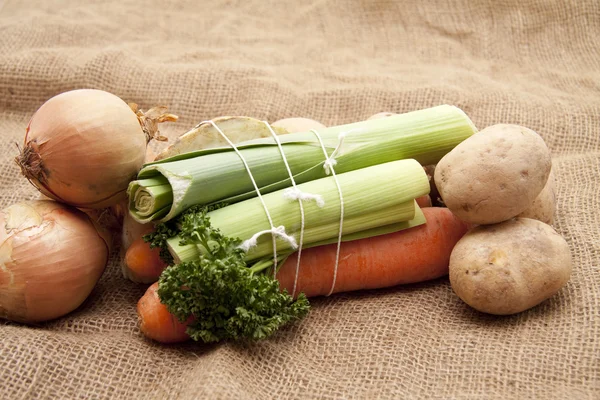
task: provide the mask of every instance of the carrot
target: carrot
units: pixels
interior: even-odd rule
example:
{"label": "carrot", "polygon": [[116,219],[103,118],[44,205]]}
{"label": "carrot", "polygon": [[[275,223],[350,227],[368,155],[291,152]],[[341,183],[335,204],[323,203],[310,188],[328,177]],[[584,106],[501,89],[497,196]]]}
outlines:
{"label": "carrot", "polygon": [[[427,223],[404,231],[343,243],[341,247],[334,293],[366,289],[374,289],[424,281],[447,275],[450,255],[454,246],[467,231],[468,225],[457,218],[446,208],[422,208]],[[333,244],[304,250],[302,254],[297,283],[296,294],[303,292],[309,297],[328,294],[331,287],[333,278],[337,244]],[[292,294],[297,261],[297,253],[288,258],[277,274],[281,287]]]}
{"label": "carrot", "polygon": [[160,257],[160,249],[156,248],[150,249],[149,244],[140,237],[133,241],[127,250],[125,256],[125,265],[127,269],[128,276],[135,282],[148,283],[152,283],[157,281],[161,273],[167,265]]}
{"label": "carrot", "polygon": [[161,303],[157,292],[158,286],[157,281],[148,288],[146,292],[138,302],[137,307],[137,312],[140,319],[140,329],[145,336],[162,343],[174,343],[186,341],[190,338],[185,332],[188,323],[182,323],[167,310],[166,306]]}
{"label": "carrot", "polygon": [[421,196],[415,199],[419,207],[424,208],[428,207],[432,207],[432,201],[430,196],[428,195],[423,195],[425,196]]}
{"label": "carrot", "polygon": [[[373,289],[424,281],[447,275],[450,255],[454,246],[468,229],[469,225],[459,220],[447,208],[422,208],[427,221],[426,224],[403,231],[355,241],[342,243],[334,293],[366,289]],[[141,320],[141,330],[148,337],[160,342],[171,343],[188,340],[189,336],[185,332],[186,323],[181,323],[173,316],[160,301],[156,291],[158,286],[155,282],[138,303],[138,314]],[[304,292],[308,298],[329,293],[332,281],[337,244],[305,249],[302,253],[296,293]],[[281,288],[292,292],[297,260],[297,252],[286,260],[277,275]]]}

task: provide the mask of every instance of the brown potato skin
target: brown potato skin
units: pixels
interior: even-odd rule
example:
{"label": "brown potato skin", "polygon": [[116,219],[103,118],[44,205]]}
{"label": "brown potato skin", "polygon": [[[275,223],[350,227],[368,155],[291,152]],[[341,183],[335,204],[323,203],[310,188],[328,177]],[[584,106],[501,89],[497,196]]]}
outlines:
{"label": "brown potato skin", "polygon": [[476,224],[491,224],[501,222],[514,217],[527,209],[533,202],[545,185],[551,170],[551,159],[550,152],[541,137],[530,129],[516,125],[500,124],[488,127],[468,138],[443,157],[436,166],[434,178],[436,186],[446,206],[462,220]]}
{"label": "brown potato skin", "polygon": [[520,217],[535,219],[550,225],[554,223],[554,215],[556,207],[556,185],[554,175],[552,170],[546,184],[540,193],[529,208],[517,216]]}
{"label": "brown potato skin", "polygon": [[522,312],[537,305],[552,296],[568,282],[572,269],[572,262],[568,244],[552,227],[537,220],[525,218],[516,218],[498,224],[478,226],[467,233],[456,245],[451,255],[449,265],[449,276],[451,285],[455,293],[468,305],[482,312],[498,315],[507,315]]}

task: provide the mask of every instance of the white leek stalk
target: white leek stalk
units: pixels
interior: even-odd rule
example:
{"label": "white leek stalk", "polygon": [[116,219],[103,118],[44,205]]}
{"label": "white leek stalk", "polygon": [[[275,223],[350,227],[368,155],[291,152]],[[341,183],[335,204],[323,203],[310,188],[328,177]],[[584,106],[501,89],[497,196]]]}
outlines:
{"label": "white leek stalk", "polygon": [[[341,189],[344,204],[343,233],[345,240],[377,235],[411,227],[425,222],[420,212],[416,213],[417,206],[414,199],[428,193],[430,189],[428,179],[422,167],[417,161],[410,159],[381,164],[337,175],[337,179]],[[303,247],[310,247],[334,241],[338,238],[341,214],[340,197],[334,177],[330,176],[298,185],[298,189],[305,193],[320,195],[325,203],[321,208],[315,201],[304,201],[304,226]],[[212,227],[218,229],[226,236],[239,238],[244,241],[252,237],[256,232],[272,229],[259,198],[251,198],[208,213]],[[264,203],[269,211],[274,227],[284,226],[286,234],[291,235],[299,244],[302,219],[298,202],[285,197],[283,189],[262,196]],[[177,263],[197,259],[202,247],[194,245],[179,245],[180,238],[176,236],[168,240],[169,250]],[[256,247],[251,248],[245,257],[247,261],[258,259],[273,253],[271,234],[265,234],[259,238]],[[276,239],[277,254],[289,254],[295,250],[288,241]]]}

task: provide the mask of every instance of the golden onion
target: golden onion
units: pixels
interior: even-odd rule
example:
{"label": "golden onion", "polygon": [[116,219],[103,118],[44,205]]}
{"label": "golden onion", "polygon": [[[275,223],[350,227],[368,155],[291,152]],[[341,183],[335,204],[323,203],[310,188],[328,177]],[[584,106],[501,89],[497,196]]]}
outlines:
{"label": "golden onion", "polygon": [[14,204],[0,211],[0,317],[21,322],[40,322],[60,317],[78,308],[89,295],[104,271],[109,255],[109,246],[99,234],[90,218],[84,213],[72,207],[49,200],[36,200]]}
{"label": "golden onion", "polygon": [[56,200],[81,208],[104,208],[115,204],[124,198],[128,184],[135,176],[144,163],[148,141],[152,138],[163,138],[156,135],[158,122],[172,121],[177,118],[169,114],[162,114],[165,108],[154,108],[144,115],[135,105],[131,106],[113,94],[100,90],[82,89],[62,93],[50,99],[37,110],[28,125],[21,153],[16,159],[24,175],[45,195]]}

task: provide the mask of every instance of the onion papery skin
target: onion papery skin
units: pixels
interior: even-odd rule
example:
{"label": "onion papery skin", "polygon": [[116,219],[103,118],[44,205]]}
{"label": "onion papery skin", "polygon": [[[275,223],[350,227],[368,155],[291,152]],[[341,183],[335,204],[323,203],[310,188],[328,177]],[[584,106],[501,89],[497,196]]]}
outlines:
{"label": "onion papery skin", "polygon": [[81,208],[104,208],[114,205],[126,197],[125,192],[130,181],[135,178],[137,173],[144,163],[148,138],[141,126],[138,117],[128,104],[113,94],[99,90],[89,89],[82,89],[62,93],[52,98],[42,105],[33,116],[26,131],[23,150],[17,160],[25,176],[45,195],[56,200]]}
{"label": "onion papery skin", "polygon": [[89,295],[104,272],[109,256],[108,246],[98,233],[88,216],[79,210],[54,201],[35,200],[15,204],[0,211],[0,317],[23,323],[32,323],[50,320],[63,316],[79,307]]}

